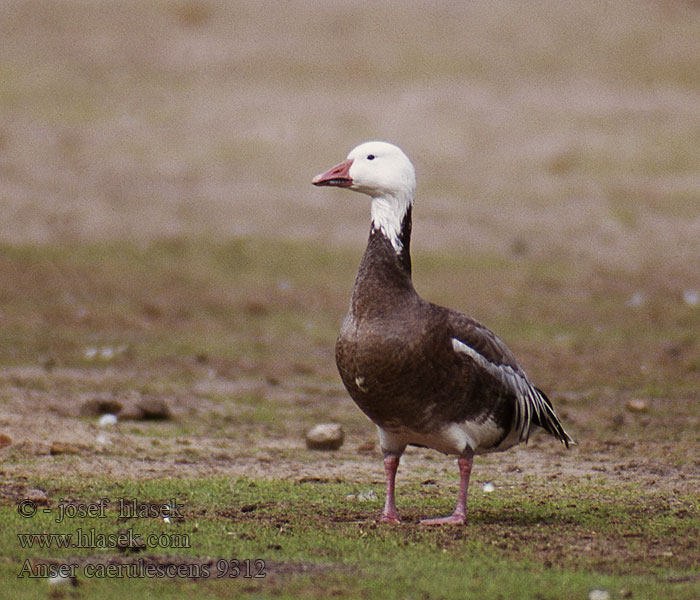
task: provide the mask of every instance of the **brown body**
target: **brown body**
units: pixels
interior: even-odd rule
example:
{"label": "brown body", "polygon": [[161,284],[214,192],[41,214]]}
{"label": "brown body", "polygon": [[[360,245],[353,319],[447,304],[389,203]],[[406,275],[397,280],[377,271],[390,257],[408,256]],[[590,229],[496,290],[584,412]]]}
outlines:
{"label": "brown body", "polygon": [[381,521],[397,523],[399,519],[394,500],[395,477],[400,457],[407,445],[424,446],[459,457],[460,489],[456,511],[448,517],[423,521],[429,525],[465,523],[468,484],[474,454],[503,450],[528,439],[532,427],[540,427],[567,445],[572,441],[562,426],[545,394],[531,383],[507,347],[492,332],[464,314],[428,302],[419,297],[412,285],[410,247],[415,172],[409,160],[397,147],[381,142],[369,142],[354,149],[345,161],[313,179],[313,184],[348,188],[372,196],[372,227],[353,290],[350,307],[339,334],[335,351],[337,365],[343,383],[361,410],[377,425],[387,477],[387,495]]}
{"label": "brown body", "polygon": [[518,368],[512,356],[493,334],[467,317],[425,301],[415,292],[409,276],[381,233],[373,232],[353,293],[350,310],[343,323],[336,345],[336,362],[343,382],[351,396],[364,413],[379,427],[390,430],[400,427],[427,434],[438,431],[446,422],[485,421],[492,418],[502,426],[504,439],[510,430],[514,420],[513,395],[502,383],[480,371],[469,357],[454,353],[451,338],[478,340],[493,360]]}

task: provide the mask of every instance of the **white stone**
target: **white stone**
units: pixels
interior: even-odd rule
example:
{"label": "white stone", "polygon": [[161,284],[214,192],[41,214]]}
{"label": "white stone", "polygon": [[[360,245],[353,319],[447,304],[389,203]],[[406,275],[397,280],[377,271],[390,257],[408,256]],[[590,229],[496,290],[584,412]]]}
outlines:
{"label": "white stone", "polygon": [[98,422],[100,427],[106,427],[114,425],[118,423],[118,418],[116,415],[107,413],[101,416]]}

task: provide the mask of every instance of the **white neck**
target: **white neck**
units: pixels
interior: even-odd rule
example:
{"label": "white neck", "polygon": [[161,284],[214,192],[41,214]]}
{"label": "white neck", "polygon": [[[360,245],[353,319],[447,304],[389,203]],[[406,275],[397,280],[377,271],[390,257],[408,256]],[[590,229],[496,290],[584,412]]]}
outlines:
{"label": "white neck", "polygon": [[372,197],[371,212],[372,230],[378,230],[383,232],[385,236],[389,239],[397,254],[402,251],[403,245],[399,237],[403,220],[409,208],[413,202],[413,198],[411,193],[406,193],[395,196],[391,195]]}

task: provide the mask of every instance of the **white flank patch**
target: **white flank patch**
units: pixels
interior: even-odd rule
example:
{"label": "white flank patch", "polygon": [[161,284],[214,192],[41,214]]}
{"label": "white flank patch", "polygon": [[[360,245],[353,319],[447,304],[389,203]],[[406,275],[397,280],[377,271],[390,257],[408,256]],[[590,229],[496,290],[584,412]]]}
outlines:
{"label": "white flank patch", "polygon": [[389,430],[378,427],[379,438],[382,449],[396,452],[400,454],[407,445],[414,444],[430,448],[449,455],[460,455],[470,443],[464,432],[460,430],[453,424],[445,429],[425,434],[416,432],[403,427]]}
{"label": "white flank patch", "polygon": [[476,454],[486,453],[497,450],[504,449],[503,444],[498,444],[503,435],[503,430],[492,419],[488,419],[484,422],[479,424],[467,421],[460,423],[453,423],[445,430],[444,434],[455,440],[454,444],[462,447],[462,453],[467,446]]}
{"label": "white flank patch", "polygon": [[468,449],[475,454],[480,454],[505,449],[504,442],[496,447],[503,434],[503,430],[492,420],[486,420],[483,424],[478,424],[467,421],[459,423],[452,423],[440,430],[428,433],[420,433],[403,428],[388,430],[378,427],[380,445],[384,449],[400,453],[406,445],[413,444],[433,449],[448,455],[463,455]]}
{"label": "white flank patch", "polygon": [[383,232],[390,241],[396,252],[400,253],[403,248],[403,245],[399,238],[401,231],[401,225],[404,217],[411,203],[410,197],[406,199],[394,197],[374,197],[371,206],[371,212],[372,228]]}

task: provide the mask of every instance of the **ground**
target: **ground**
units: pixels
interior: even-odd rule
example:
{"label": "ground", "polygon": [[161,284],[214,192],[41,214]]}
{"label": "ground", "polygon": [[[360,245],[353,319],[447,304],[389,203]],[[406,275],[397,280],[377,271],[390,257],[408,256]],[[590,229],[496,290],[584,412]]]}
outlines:
{"label": "ground", "polygon": [[[17,597],[190,593],[215,598],[236,591],[251,597],[463,597],[584,598],[596,587],[617,598],[698,598],[697,542],[700,519],[700,350],[700,163],[700,9],[691,1],[612,3],[541,2],[536,10],[506,2],[474,2],[458,6],[380,3],[298,3],[285,11],[258,3],[172,2],[83,3],[34,1],[10,4],[0,12],[0,205],[0,459],[0,567]],[[342,389],[333,361],[333,346],[368,230],[368,201],[347,191],[313,189],[310,178],[336,163],[357,143],[374,137],[396,142],[411,156],[419,172],[413,242],[415,287],[425,298],[469,313],[497,332],[514,351],[533,380],[548,393],[577,444],[568,450],[543,435],[506,453],[476,458],[465,528],[421,529],[418,519],[451,511],[457,496],[455,460],[424,449],[409,449],[398,474],[397,504],[405,522],[396,529],[376,523],[383,498],[383,470],[373,428]],[[139,534],[180,532],[193,537],[191,547],[43,549],[23,547],[16,533],[96,531],[112,534],[131,525]],[[84,576],[86,564],[174,563],[215,572],[218,559],[264,559],[269,579],[220,577],[150,580]],[[126,521],[117,514],[119,497],[159,505],[174,497],[184,502],[184,519],[165,525],[162,516]],[[27,560],[79,565],[76,588],[16,577]],[[302,434],[313,423],[340,422],[347,436],[339,451],[307,450]],[[107,518],[52,521],[60,507],[94,503],[108,497]],[[17,510],[25,498],[50,511],[26,519]],[[104,410],[124,413],[115,425],[98,424]],[[137,406],[157,407],[149,420]]]}

